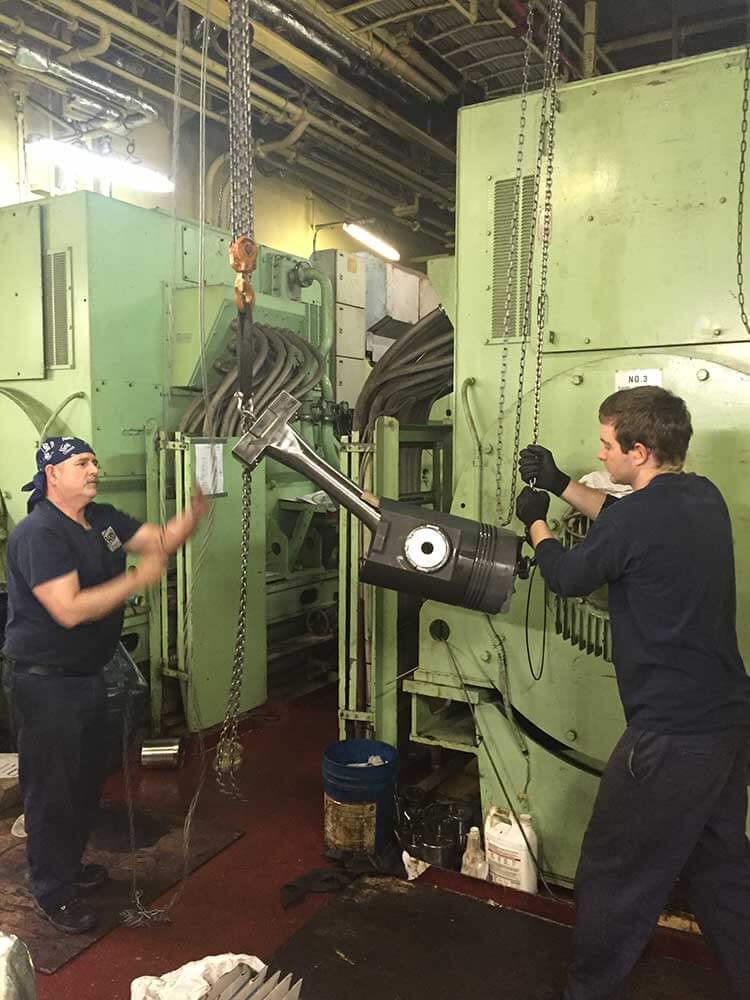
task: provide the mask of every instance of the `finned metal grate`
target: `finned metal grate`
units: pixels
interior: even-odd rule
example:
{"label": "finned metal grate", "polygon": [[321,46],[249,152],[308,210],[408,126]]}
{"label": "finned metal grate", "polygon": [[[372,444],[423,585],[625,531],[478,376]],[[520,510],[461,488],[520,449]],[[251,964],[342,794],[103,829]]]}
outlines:
{"label": "finned metal grate", "polygon": [[[511,263],[511,243],[515,188],[515,178],[509,178],[495,181],[492,258],[492,337],[503,338],[504,330],[508,273]],[[515,271],[511,294],[509,336],[519,336],[519,324],[527,261],[533,233],[533,176],[527,175],[522,178],[520,207],[518,223],[518,237],[515,250]]]}
{"label": "finned metal grate", "polygon": [[71,309],[69,255],[68,251],[43,254],[43,302],[45,367],[50,368],[71,367]]}

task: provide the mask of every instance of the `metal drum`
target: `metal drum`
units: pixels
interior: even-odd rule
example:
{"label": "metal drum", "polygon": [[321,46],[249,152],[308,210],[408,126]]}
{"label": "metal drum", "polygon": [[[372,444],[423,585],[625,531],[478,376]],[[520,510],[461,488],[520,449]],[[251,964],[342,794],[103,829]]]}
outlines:
{"label": "metal drum", "polygon": [[182,737],[172,738],[155,739],[144,741],[141,751],[141,766],[150,769],[178,769],[184,764],[185,749]]}

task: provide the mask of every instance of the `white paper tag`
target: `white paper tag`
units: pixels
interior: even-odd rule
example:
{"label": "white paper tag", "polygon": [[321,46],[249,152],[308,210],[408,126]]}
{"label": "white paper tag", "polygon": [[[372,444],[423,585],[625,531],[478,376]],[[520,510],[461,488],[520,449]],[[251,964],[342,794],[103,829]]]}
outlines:
{"label": "white paper tag", "polygon": [[616,371],[615,376],[615,391],[619,390],[633,388],[643,386],[662,386],[662,369],[634,369],[632,370],[626,370]]}
{"label": "white paper tag", "polygon": [[225,494],[224,483],[223,450],[222,444],[197,443],[195,447],[196,463],[196,480],[205,496],[216,496]]}

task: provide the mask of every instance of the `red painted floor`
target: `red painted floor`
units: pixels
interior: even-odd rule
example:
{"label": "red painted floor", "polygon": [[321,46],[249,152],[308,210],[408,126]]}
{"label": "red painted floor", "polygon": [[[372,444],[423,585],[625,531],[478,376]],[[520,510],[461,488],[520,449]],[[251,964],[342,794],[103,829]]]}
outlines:
{"label": "red painted floor", "polygon": [[[135,929],[117,928],[52,976],[38,976],[38,1000],[129,1000],[131,980],[140,975],[163,973],[206,955],[226,952],[251,953],[265,960],[329,899],[315,894],[285,911],[280,902],[280,887],[292,878],[322,863],[322,799],[321,760],[324,747],[337,738],[336,689],[330,688],[294,702],[265,707],[256,714],[255,727],[241,737],[246,751],[239,782],[248,799],[240,803],[219,794],[209,771],[197,814],[215,818],[222,826],[245,830],[245,836],[193,873],[172,912],[172,924]],[[135,800],[164,809],[184,809],[193,794],[198,766],[194,760],[181,772],[140,771],[135,788]],[[163,904],[172,896],[168,892],[159,902]]]}
{"label": "red painted floor", "polygon": [[[263,707],[252,715],[242,741],[246,751],[239,782],[248,800],[242,803],[219,794],[210,770],[197,813],[212,818],[222,826],[246,831],[242,838],[191,875],[181,897],[172,910],[172,923],[147,928],[114,930],[52,976],[38,976],[38,1000],[129,1000],[131,979],[144,974],[159,974],[206,955],[226,952],[251,953],[265,960],[332,897],[312,894],[286,911],[280,904],[280,886],[301,873],[325,863],[322,857],[322,795],[321,762],[324,747],[337,738],[336,689],[331,687],[293,702]],[[515,893],[450,872],[431,870],[424,878],[445,889],[486,898],[564,923],[573,922],[573,906]],[[194,792],[199,767],[195,758],[181,772],[135,770],[135,801],[183,814]],[[699,938],[660,931],[651,951],[711,965],[711,960]],[[118,783],[114,781],[110,796],[119,796]],[[170,899],[173,889],[157,902],[162,905]]]}

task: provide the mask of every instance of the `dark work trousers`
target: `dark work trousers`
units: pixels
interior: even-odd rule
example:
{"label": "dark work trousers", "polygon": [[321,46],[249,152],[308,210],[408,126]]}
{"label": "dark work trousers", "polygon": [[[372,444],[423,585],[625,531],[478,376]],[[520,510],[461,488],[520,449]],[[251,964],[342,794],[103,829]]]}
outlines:
{"label": "dark work trousers", "polygon": [[98,809],[101,792],[107,771],[107,713],[105,684],[101,675],[35,675],[16,668],[11,675],[11,701],[19,761],[19,777],[23,799],[32,895],[46,909],[56,908],[76,896],[74,883]]}
{"label": "dark work trousers", "polygon": [[750,844],[746,836],[748,768],[750,764],[750,729],[736,729],[696,735],[666,735],[629,728],[617,745],[603,774],[591,821],[585,836],[576,879],[575,955],[564,1000],[612,1000],[620,995],[620,988],[655,930],[659,916],[680,874],[687,885],[690,903],[707,943],[716,951],[739,999],[750,999]]}

